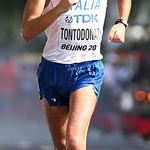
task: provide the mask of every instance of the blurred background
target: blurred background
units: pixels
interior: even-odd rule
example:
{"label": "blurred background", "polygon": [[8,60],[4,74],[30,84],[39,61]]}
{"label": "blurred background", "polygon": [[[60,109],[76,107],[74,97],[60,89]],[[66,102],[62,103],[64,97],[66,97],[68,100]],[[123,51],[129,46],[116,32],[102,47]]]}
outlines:
{"label": "blurred background", "polygon": [[[108,0],[108,10],[105,24],[102,48],[101,52],[105,55],[103,61],[105,65],[105,79],[101,93],[100,100],[93,115],[88,137],[88,149],[93,150],[150,150],[150,85],[150,9],[149,0],[133,0],[132,9],[129,21],[130,26],[127,31],[125,44],[119,44],[108,43],[107,40],[108,33],[111,26],[118,17],[116,9],[116,0]],[[0,150],[52,150],[52,143],[49,135],[42,108],[39,101],[36,77],[36,71],[41,55],[46,38],[43,33],[33,40],[29,42],[25,42],[20,35],[20,30],[23,11],[26,1],[27,0],[10,0],[0,0]]]}

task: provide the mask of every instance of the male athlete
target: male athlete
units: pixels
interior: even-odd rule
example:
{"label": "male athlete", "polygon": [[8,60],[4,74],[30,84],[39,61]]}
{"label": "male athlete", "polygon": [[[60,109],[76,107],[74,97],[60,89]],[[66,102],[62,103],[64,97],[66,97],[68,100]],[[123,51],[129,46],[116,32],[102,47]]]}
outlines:
{"label": "male athlete", "polygon": [[[37,72],[40,96],[44,108],[47,121],[52,138],[55,150],[86,150],[86,143],[88,130],[91,118],[96,104],[99,99],[99,95],[104,75],[104,67],[101,60],[103,57],[100,51],[100,44],[102,39],[103,29],[107,5],[107,0],[27,0],[26,6],[24,12],[22,27],[22,35],[24,39],[28,40],[32,39],[43,31],[46,31],[47,39],[42,55],[42,59]],[[108,36],[109,42],[123,43],[125,39],[125,34],[128,23],[127,24],[131,6],[131,0],[117,0],[119,16],[118,18],[112,27]]]}

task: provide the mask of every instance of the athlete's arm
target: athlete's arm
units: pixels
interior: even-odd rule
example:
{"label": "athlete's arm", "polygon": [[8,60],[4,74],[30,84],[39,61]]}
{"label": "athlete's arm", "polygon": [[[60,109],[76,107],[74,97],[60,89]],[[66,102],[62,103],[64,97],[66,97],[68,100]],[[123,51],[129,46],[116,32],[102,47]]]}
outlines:
{"label": "athlete's arm", "polygon": [[27,1],[24,12],[23,17],[21,32],[22,37],[27,41],[33,38],[43,31],[54,22],[57,18],[61,16],[61,14],[69,10],[69,9],[73,4],[76,1],[74,0],[61,0],[59,4],[54,8],[43,15],[42,14],[46,1],[47,0],[27,0]]}
{"label": "athlete's arm", "polygon": [[[118,23],[118,24],[113,25],[111,29],[108,37],[108,41],[113,42],[119,43],[123,43],[125,40],[125,35],[126,31],[125,27],[122,23]],[[131,8],[131,1],[133,0],[117,0],[117,9],[118,7],[119,18],[123,19],[124,20],[128,21],[129,16]]]}

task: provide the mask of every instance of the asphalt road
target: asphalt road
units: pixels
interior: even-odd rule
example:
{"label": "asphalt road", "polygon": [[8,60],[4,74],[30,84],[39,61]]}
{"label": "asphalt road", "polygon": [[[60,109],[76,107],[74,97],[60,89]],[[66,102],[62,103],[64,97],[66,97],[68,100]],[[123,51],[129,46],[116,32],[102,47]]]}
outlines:
{"label": "asphalt road", "polygon": [[[45,148],[33,147],[26,149],[22,148],[24,149],[21,148],[13,147],[2,147],[4,148],[0,148],[0,150],[54,150],[50,148],[51,149]],[[89,148],[88,150],[143,150],[141,149],[135,149],[129,148],[131,149],[127,148],[128,149],[124,148],[119,149],[121,148],[116,149],[110,148],[99,148],[95,149],[91,148],[92,149]],[[147,150],[148,150],[148,149],[147,148]]]}
{"label": "asphalt road", "polygon": [[[10,121],[0,120],[0,150],[53,150],[52,143],[49,137],[48,130],[44,121],[16,121],[14,122]],[[98,129],[91,128],[89,131],[88,140],[88,150],[150,150],[150,142],[146,142],[136,135],[128,137],[128,138],[123,136],[120,132],[115,131],[114,133],[108,133],[110,134],[103,133]]]}

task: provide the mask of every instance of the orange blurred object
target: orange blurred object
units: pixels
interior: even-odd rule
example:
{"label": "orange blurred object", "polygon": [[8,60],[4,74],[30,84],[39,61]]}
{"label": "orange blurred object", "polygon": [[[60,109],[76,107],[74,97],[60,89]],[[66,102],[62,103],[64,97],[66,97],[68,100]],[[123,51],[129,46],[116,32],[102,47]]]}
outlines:
{"label": "orange blurred object", "polygon": [[[146,99],[146,92],[142,91],[143,90],[139,90],[135,92],[135,99],[138,101],[142,101]],[[150,97],[150,92],[149,94],[149,99]]]}
{"label": "orange blurred object", "polygon": [[147,96],[148,98],[149,103],[150,101],[150,91]]}

